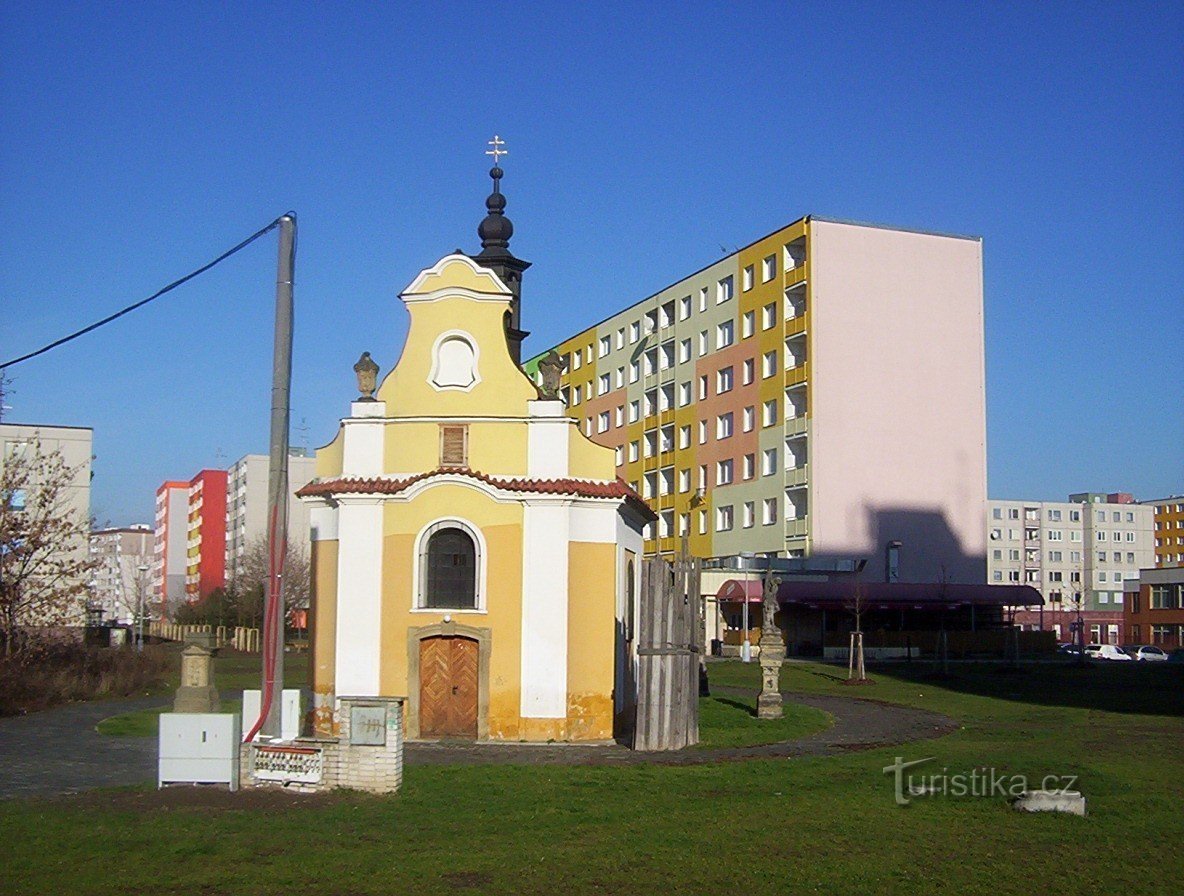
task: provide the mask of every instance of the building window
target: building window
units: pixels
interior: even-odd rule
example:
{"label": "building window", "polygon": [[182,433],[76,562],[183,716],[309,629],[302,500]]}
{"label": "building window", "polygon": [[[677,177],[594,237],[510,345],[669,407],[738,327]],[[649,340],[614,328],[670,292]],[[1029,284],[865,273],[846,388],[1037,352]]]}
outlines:
{"label": "building window", "polygon": [[698,514],[698,524],[697,526],[699,534],[706,534],[707,530],[707,512],[704,510],[700,510]]}
{"label": "building window", "polygon": [[707,422],[704,420],[700,420],[698,424],[698,444],[705,444],[707,440]]}
{"label": "building window", "polygon": [[716,348],[721,349],[733,344],[734,340],[734,322],[730,320],[717,324],[717,333]]}
{"label": "building window", "polygon": [[762,476],[767,476],[774,475],[777,471],[777,448],[769,448],[762,451]]}
{"label": "building window", "polygon": [[431,525],[421,536],[421,586],[419,606],[423,608],[466,610],[477,609],[479,605],[478,582],[478,565],[481,558],[478,542],[466,525],[452,521],[444,521]]}
{"label": "building window", "polygon": [[772,399],[763,403],[763,426],[773,426],[777,421],[777,399]]}
{"label": "building window", "polygon": [[602,396],[608,393],[611,388],[611,378],[610,374],[606,373],[598,376],[598,395]]}
{"label": "building window", "polygon": [[754,502],[749,501],[742,504],[742,528],[749,528],[754,525],[755,507]]}
{"label": "building window", "polygon": [[602,358],[608,355],[612,348],[610,336],[605,336],[600,338],[599,342],[598,357]]}
{"label": "building window", "polygon": [[692,400],[692,388],[691,383],[688,381],[679,385],[679,407],[684,407],[690,404]]}
{"label": "building window", "polygon": [[624,451],[622,446],[617,446],[615,449],[615,463],[618,467],[624,464]]}
{"label": "building window", "polygon": [[777,271],[776,254],[763,258],[762,265],[762,282],[769,282],[776,275]]}
{"label": "building window", "polygon": [[726,485],[732,483],[734,470],[731,458],[717,462],[716,469],[716,485]]}
{"label": "building window", "polygon": [[679,353],[678,357],[679,363],[685,363],[690,361],[692,356],[692,341],[689,337],[680,341],[679,346]]}
{"label": "building window", "polygon": [[718,281],[716,298],[717,304],[723,303],[732,299],[734,294],[734,278],[730,275]]}
{"label": "building window", "polygon": [[597,434],[606,432],[609,428],[610,422],[610,413],[607,411],[599,413],[597,420]]}
{"label": "building window", "polygon": [[639,455],[639,440],[634,440],[629,443],[628,454],[628,458],[630,462],[637,462]]}
{"label": "building window", "polygon": [[635,321],[629,324],[629,341],[631,345],[640,340],[640,321]]}
{"label": "building window", "polygon": [[732,412],[728,412],[717,417],[717,439],[725,439],[731,437],[733,433],[733,416]]}
{"label": "building window", "polygon": [[733,527],[733,508],[730,504],[717,509],[716,526],[716,531],[730,531]]}
{"label": "building window", "polygon": [[679,303],[679,320],[686,320],[690,317],[692,310],[692,299],[689,295],[682,298]]}
{"label": "building window", "polygon": [[741,318],[742,329],[742,338],[748,338],[752,336],[754,331],[754,311],[748,311],[743,314]]}
{"label": "building window", "polygon": [[777,371],[777,352],[774,350],[764,354],[762,358],[762,377],[767,378],[773,376]]}
{"label": "building window", "polygon": [[717,394],[722,394],[731,391],[733,387],[734,369],[730,366],[717,371]]}
{"label": "building window", "polygon": [[762,329],[767,330],[773,328],[777,322],[777,312],[776,303],[771,303],[764,306],[762,310]]}
{"label": "building window", "polygon": [[754,265],[748,265],[743,268],[742,285],[742,290],[747,291],[752,289],[754,284]]}
{"label": "building window", "polygon": [[702,312],[706,310],[707,307],[708,287],[702,287],[699,292],[699,311]]}
{"label": "building window", "polygon": [[680,427],[679,432],[679,447],[682,449],[688,449],[691,445],[691,426],[688,424]]}
{"label": "building window", "polygon": [[700,358],[708,353],[708,331],[704,330],[700,332],[698,340],[698,354]]}
{"label": "building window", "polygon": [[690,489],[690,468],[679,470],[678,477],[678,491],[681,493],[687,493]]}
{"label": "building window", "polygon": [[640,417],[640,399],[636,399],[629,402],[628,421],[630,423],[634,423],[638,421]]}
{"label": "building window", "polygon": [[699,377],[699,383],[698,396],[700,400],[702,400],[708,397],[708,378],[705,374]]}
{"label": "building window", "polygon": [[751,406],[744,408],[742,412],[742,424],[744,432],[750,432],[754,428],[755,414],[755,408]]}
{"label": "building window", "polygon": [[767,498],[763,500],[762,509],[762,525],[770,525],[777,522],[777,498]]}

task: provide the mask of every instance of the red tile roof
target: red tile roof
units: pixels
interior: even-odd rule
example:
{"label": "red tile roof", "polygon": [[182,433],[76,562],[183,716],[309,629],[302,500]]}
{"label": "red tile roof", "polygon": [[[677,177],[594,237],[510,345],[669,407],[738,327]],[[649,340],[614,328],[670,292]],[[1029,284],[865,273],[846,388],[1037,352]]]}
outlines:
{"label": "red tile roof", "polygon": [[607,481],[593,481],[570,478],[553,479],[501,478],[462,468],[440,468],[435,470],[402,478],[355,478],[343,477],[312,481],[295,493],[299,497],[326,497],[344,494],[377,494],[390,495],[399,494],[414,484],[434,477],[446,475],[458,476],[482,482],[496,488],[511,492],[566,495],[590,498],[622,499],[648,520],[656,519],[656,515],[634,490],[621,480]]}

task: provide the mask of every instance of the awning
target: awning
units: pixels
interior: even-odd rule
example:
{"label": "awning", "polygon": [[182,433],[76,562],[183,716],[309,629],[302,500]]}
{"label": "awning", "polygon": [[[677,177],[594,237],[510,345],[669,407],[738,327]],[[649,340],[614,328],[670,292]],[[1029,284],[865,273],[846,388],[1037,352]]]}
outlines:
{"label": "awning", "polygon": [[735,603],[761,603],[763,599],[763,583],[758,579],[744,580],[730,579],[725,581],[716,594],[717,601]]}

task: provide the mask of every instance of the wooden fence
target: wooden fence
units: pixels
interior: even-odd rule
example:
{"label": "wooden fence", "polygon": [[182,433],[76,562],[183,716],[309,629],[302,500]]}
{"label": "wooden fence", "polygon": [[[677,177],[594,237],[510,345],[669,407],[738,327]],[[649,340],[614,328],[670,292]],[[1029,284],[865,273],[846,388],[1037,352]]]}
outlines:
{"label": "wooden fence", "polygon": [[702,628],[699,617],[700,560],[681,556],[672,564],[658,557],[643,561],[639,612],[638,649],[638,701],[633,747],[638,750],[676,750],[699,742],[698,707]]}

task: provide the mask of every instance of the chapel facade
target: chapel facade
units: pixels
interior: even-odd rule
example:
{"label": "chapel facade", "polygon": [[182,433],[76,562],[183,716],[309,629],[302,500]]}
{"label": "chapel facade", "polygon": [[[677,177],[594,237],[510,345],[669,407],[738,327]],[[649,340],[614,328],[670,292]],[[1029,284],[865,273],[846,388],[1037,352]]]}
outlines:
{"label": "chapel facade", "polygon": [[352,403],[336,437],[316,454],[316,478],[297,494],[310,505],[312,536],[312,678],[315,734],[334,735],[341,697],[404,696],[407,737],[521,741],[608,740],[627,723],[634,704],[636,608],[644,527],[654,516],[638,495],[616,477],[614,453],[586,438],[554,392],[538,388],[519,368],[521,276],[527,265],[509,252],[510,227],[499,186],[502,170],[495,165],[479,255],[450,254],[420,273],[400,295],[411,318],[401,358],[376,389],[368,356],[357,367],[362,396]]}

